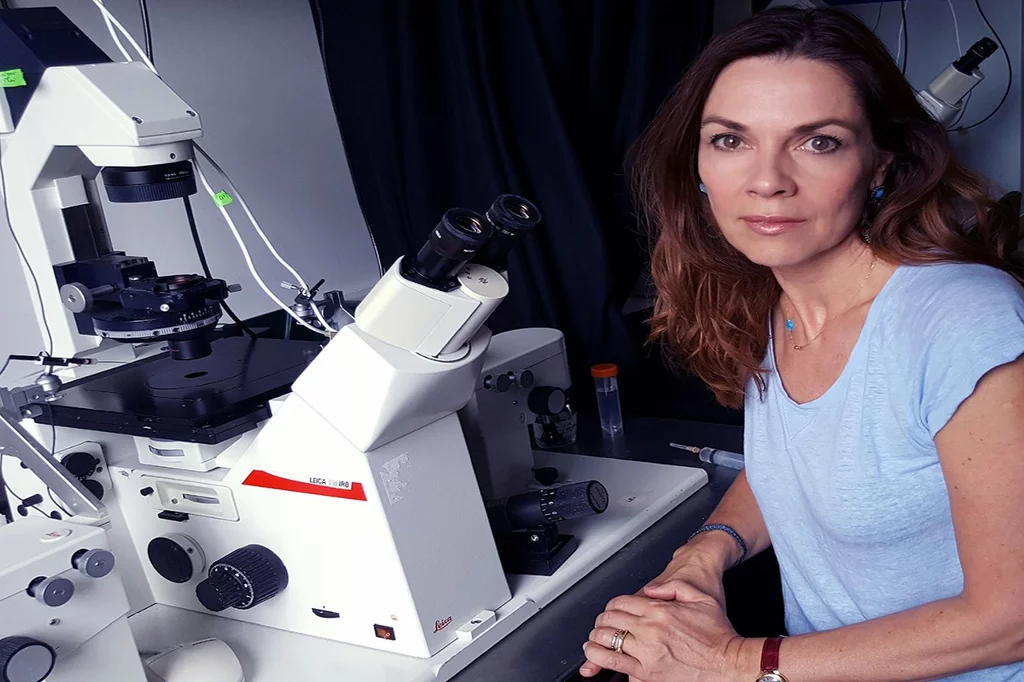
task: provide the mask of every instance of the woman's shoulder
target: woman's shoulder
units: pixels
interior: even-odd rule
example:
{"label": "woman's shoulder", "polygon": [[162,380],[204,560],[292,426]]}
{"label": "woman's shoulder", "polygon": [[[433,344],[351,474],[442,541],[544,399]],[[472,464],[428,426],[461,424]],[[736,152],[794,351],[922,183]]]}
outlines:
{"label": "woman's shoulder", "polygon": [[882,313],[884,323],[882,328],[886,343],[910,343],[917,348],[943,337],[959,338],[977,333],[1019,334],[1024,326],[1024,288],[1013,275],[995,267],[972,263],[940,263],[924,265],[901,265],[893,276]]}
{"label": "woman's shoulder", "polygon": [[1005,271],[995,267],[974,263],[938,263],[922,265],[901,265],[894,275],[892,303],[905,315],[913,311],[925,314],[940,312],[956,312],[962,314],[981,312],[974,307],[996,303],[1017,304],[1024,303],[1024,289],[1015,277]]}

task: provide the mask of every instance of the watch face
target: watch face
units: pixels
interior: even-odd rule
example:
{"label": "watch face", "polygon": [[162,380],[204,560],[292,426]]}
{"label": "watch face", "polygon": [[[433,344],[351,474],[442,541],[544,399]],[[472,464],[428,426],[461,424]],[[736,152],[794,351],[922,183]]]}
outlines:
{"label": "watch face", "polygon": [[777,673],[773,672],[767,673],[762,673],[760,677],[755,682],[788,682],[782,676]]}

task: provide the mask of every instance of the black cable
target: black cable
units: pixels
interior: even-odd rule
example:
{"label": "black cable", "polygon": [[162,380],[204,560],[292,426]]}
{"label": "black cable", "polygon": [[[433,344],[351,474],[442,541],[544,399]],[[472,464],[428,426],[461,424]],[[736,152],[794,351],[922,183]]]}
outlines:
{"label": "black cable", "polygon": [[46,318],[45,307],[38,279],[13,228],[9,212],[5,179],[1,162],[0,165],[0,191],[2,195],[5,217],[7,221],[9,231],[19,252],[20,256],[31,276],[40,307],[40,312],[47,339],[47,351],[51,356],[54,350],[53,337]]}
{"label": "black cable", "polygon": [[986,116],[977,122],[965,127],[957,128],[957,131],[966,131],[981,125],[994,116],[1002,107],[1010,94],[1013,80],[1012,61],[1007,50],[1005,45],[986,15],[980,4],[979,0],[975,0],[975,4],[983,20],[994,36],[1002,51],[1006,62],[1008,73],[1006,88],[999,102],[993,110]]}
{"label": "black cable", "polygon": [[901,34],[903,45],[903,63],[901,69],[901,73],[905,75],[907,66],[909,52],[908,41],[909,27],[907,23],[906,8],[906,0],[901,0],[901,13],[903,30],[902,30]]}
{"label": "black cable", "polygon": [[[185,196],[183,201],[193,240],[206,279],[213,279],[198,232],[193,211],[189,197]],[[149,17],[147,0],[139,0],[144,36],[144,50],[150,62],[154,63],[153,54],[151,23]],[[256,335],[246,323],[239,318],[224,300],[219,303],[226,313],[245,334],[254,339]]]}
{"label": "black cable", "polygon": [[[18,501],[19,505],[24,506],[25,499],[17,495],[11,488],[5,479],[3,483],[8,495]],[[11,504],[8,498],[8,522],[13,522],[15,508]],[[31,506],[27,507],[36,511],[45,517],[49,517],[46,513],[39,509],[34,504]],[[4,455],[0,453],[0,467],[2,467],[2,460]]]}
{"label": "black cable", "polygon": [[153,62],[153,53],[151,27],[149,17],[147,0],[140,0],[140,9],[143,27],[144,51],[152,64]]}
{"label": "black cable", "polygon": [[51,501],[65,516],[70,517],[75,516],[69,511],[55,499],[52,490],[48,488],[47,492],[49,497]]}
{"label": "black cable", "polygon": [[875,22],[871,30],[874,33],[879,27],[882,14],[882,10],[884,6],[884,2],[878,2],[878,10]]}
{"label": "black cable", "polygon": [[[213,279],[199,235],[193,211],[189,197],[185,196],[183,201],[192,237],[204,274],[207,279]],[[221,306],[227,314],[245,334],[254,339],[258,337],[233,311],[225,301],[220,301]]]}

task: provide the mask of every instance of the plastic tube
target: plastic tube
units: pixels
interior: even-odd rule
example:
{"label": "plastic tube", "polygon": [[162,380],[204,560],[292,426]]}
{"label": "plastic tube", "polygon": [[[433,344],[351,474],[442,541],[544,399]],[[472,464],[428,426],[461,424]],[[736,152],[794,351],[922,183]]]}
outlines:
{"label": "plastic tube", "polygon": [[623,432],[623,425],[617,378],[617,366],[613,364],[601,364],[591,367],[591,373],[595,383],[598,410],[602,431],[608,436],[620,436]]}

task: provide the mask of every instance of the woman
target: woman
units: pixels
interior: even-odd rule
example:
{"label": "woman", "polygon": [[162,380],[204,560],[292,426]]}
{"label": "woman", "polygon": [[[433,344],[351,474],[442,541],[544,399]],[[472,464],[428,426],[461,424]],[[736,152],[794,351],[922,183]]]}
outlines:
{"label": "woman", "polygon": [[[712,388],[721,404],[745,407],[745,468],[706,525],[678,551],[665,571],[639,594],[616,598],[600,616],[585,648],[584,676],[609,668],[644,682],[723,680],[807,682],[952,679],[975,682],[1024,682],[1024,343],[1024,293],[1003,258],[1007,244],[980,178],[953,160],[945,130],[929,118],[879,40],[857,20],[838,10],[769,11],[718,37],[694,64],[640,142],[637,156],[638,198],[657,230],[652,269],[658,292],[652,335]],[[772,544],[782,570],[788,639],[739,638],[724,615],[722,571]]]}

